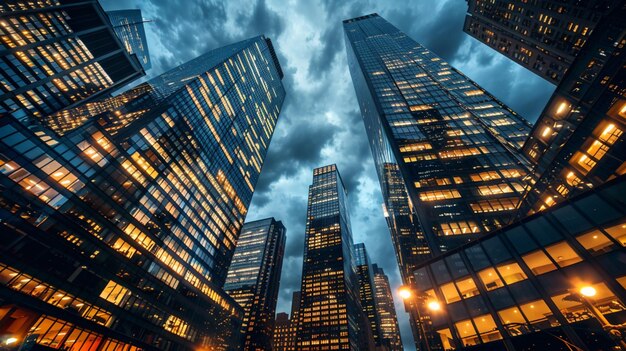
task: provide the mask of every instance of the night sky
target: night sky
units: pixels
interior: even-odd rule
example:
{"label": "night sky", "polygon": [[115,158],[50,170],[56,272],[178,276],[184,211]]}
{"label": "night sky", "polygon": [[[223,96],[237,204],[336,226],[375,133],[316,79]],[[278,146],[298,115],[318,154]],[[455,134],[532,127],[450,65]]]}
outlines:
{"label": "night sky", "polygon": [[[181,0],[100,0],[105,10],[136,8],[143,10],[143,18],[154,21],[145,24],[153,68],[148,71],[148,79],[212,49],[261,34],[271,38],[277,51],[285,76],[283,81],[287,95],[251,206],[247,220],[253,220],[272,216],[284,223],[287,229],[287,242],[277,312],[289,312],[292,291],[299,290],[301,273],[308,187],[312,179],[312,168],[336,162],[348,190],[354,242],[365,242],[372,260],[384,268],[390,279],[394,291],[401,284],[389,232],[382,214],[382,199],[372,158],[348,69],[341,20],[376,12],[414,39],[433,51],[486,89],[529,121],[534,122],[553,91],[553,86],[467,35],[462,30],[467,3],[461,0],[331,1],[316,0],[296,1],[292,0],[228,1],[220,2]],[[408,319],[401,302],[396,295],[396,304],[405,350],[414,350]]]}

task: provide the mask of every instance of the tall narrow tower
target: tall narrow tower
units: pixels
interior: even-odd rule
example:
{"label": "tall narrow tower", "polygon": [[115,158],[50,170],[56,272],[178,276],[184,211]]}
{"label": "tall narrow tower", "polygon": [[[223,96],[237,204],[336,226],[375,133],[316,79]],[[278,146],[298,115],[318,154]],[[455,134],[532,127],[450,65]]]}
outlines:
{"label": "tall narrow tower", "polygon": [[256,221],[246,222],[242,229],[224,287],[226,291],[244,310],[244,316],[242,326],[242,351],[271,351],[274,332],[274,317],[275,313],[286,238],[286,230],[281,221],[276,221],[273,217]]}
{"label": "tall narrow tower", "polygon": [[304,351],[339,350],[359,350],[358,332],[360,320],[359,289],[353,254],[353,242],[347,205],[347,193],[335,164],[314,169],[313,182],[309,189],[303,270],[302,278],[300,307],[296,345],[296,349]]}
{"label": "tall narrow tower", "polygon": [[503,225],[511,220],[525,188],[526,167],[518,151],[528,134],[529,124],[490,94],[439,57],[410,38],[376,13],[344,21],[349,67],[377,170],[384,200],[384,206],[404,281],[409,282],[416,264],[432,256],[460,245]]}

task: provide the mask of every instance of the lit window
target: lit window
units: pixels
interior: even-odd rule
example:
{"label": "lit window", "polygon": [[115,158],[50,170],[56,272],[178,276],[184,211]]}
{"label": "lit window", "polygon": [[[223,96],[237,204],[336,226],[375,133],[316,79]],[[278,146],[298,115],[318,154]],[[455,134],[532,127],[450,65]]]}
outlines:
{"label": "lit window", "polygon": [[523,256],[522,258],[526,264],[535,275],[540,275],[554,270],[557,268],[554,264],[543,251],[539,250]]}
{"label": "lit window", "polygon": [[485,287],[488,291],[496,289],[504,286],[504,284],[494,268],[488,268],[479,272],[479,276]]}
{"label": "lit window", "polygon": [[109,282],[103,290],[100,295],[100,297],[114,304],[119,306],[121,304],[122,300],[126,295],[128,293],[128,289],[118,284],[113,281],[109,281]]}
{"label": "lit window", "polygon": [[595,230],[581,235],[576,238],[579,243],[589,251],[592,255],[596,255],[604,253],[612,250],[613,246],[613,242],[598,230]]}
{"label": "lit window", "polygon": [[626,246],[626,222],[611,227],[605,228],[605,231],[612,237],[616,240],[619,241],[622,246]]}
{"label": "lit window", "polygon": [[546,249],[547,252],[560,267],[563,267],[571,265],[581,261],[582,260],[571,247],[568,243],[564,242],[549,246]]}
{"label": "lit window", "polygon": [[506,284],[511,284],[527,279],[526,274],[522,270],[520,266],[516,263],[510,263],[506,264],[500,265],[496,268],[502,277]]}
{"label": "lit window", "polygon": [[461,196],[457,190],[453,189],[443,189],[441,190],[428,191],[420,193],[420,200],[425,201],[436,201],[448,199],[460,198]]}

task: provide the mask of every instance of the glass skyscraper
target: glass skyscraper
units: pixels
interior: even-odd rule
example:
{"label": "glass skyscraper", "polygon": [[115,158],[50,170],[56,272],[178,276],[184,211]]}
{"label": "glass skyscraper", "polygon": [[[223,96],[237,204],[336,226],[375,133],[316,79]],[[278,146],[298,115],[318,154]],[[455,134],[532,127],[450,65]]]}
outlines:
{"label": "glass skyscraper", "polygon": [[146,34],[144,28],[141,10],[137,9],[129,9],[125,10],[108,11],[107,13],[114,30],[118,37],[123,43],[126,50],[131,54],[135,54],[139,60],[144,69],[147,70],[151,68],[151,64],[149,52],[147,44]]}
{"label": "glass skyscraper", "polygon": [[243,311],[222,288],[285,95],[281,80],[282,73],[270,40],[261,36],[211,51],[121,95],[92,103],[90,108],[73,108],[60,118],[63,137],[42,126],[25,126],[16,116],[8,115],[0,119],[0,310],[0,335],[9,335],[18,348],[36,344],[49,349],[96,350],[236,350]]}
{"label": "glass skyscraper", "polygon": [[374,264],[372,266],[374,281],[374,289],[380,325],[382,344],[387,347],[389,351],[402,351],[404,350],[401,338],[394,302],[392,291],[389,282],[388,278],[383,269]]}
{"label": "glass skyscraper", "polygon": [[0,3],[0,115],[9,114],[28,125],[38,121],[51,126],[54,122],[47,119],[49,115],[64,108],[78,105],[86,100],[116,90],[145,74],[138,60],[126,51],[122,42],[118,39],[110,22],[97,0],[89,0],[79,2],[68,0],[34,1],[20,1],[10,0]]}
{"label": "glass skyscraper", "polygon": [[361,307],[369,324],[373,340],[376,346],[381,347],[382,342],[379,313],[375,292],[372,263],[364,243],[358,243],[354,245],[355,258],[358,280],[359,278],[359,291]]}
{"label": "glass skyscraper", "polygon": [[286,230],[282,223],[272,218],[269,218],[245,223],[241,230],[234,255],[229,269],[224,289],[244,310],[244,316],[241,329],[242,340],[241,345],[241,351],[269,351],[273,350],[272,341],[274,334],[274,320],[286,238]]}
{"label": "glass skyscraper", "polygon": [[313,169],[313,183],[309,188],[303,269],[302,274],[301,294],[296,342],[296,349],[301,351],[326,350],[348,350],[355,351],[361,349],[359,330],[361,315],[359,300],[359,286],[353,254],[353,245],[350,221],[347,204],[347,193],[335,164]]}
{"label": "glass skyscraper", "polygon": [[544,1],[496,0],[495,1],[477,0],[468,0],[468,13],[465,20],[464,31],[485,44],[541,77],[554,84],[558,84],[578,53],[589,38],[596,25],[619,4],[621,0],[592,0],[580,1],[576,0]]}
{"label": "glass skyscraper", "polygon": [[544,109],[523,148],[524,154],[531,160],[537,180],[527,195],[520,211],[520,217],[545,209],[568,198],[597,186],[626,173],[626,145],[623,140],[626,129],[626,98],[624,92],[626,88],[626,21],[626,5],[622,4],[596,26],[587,43],[580,51]]}
{"label": "glass skyscraper", "polygon": [[512,219],[525,188],[527,166],[519,151],[530,129],[530,124],[460,72],[376,14],[345,20],[343,24],[350,71],[368,136],[383,195],[385,215],[388,220],[404,282],[411,281],[414,268],[419,262],[483,235],[507,223]]}

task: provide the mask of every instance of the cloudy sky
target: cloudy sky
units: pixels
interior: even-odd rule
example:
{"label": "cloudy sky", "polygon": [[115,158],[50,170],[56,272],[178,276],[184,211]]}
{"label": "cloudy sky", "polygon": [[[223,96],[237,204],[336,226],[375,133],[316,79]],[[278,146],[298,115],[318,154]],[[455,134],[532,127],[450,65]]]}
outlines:
{"label": "cloudy sky", "polygon": [[[320,0],[257,0],[212,2],[197,0],[100,0],[106,10],[137,8],[142,9],[144,18],[154,21],[145,25],[153,68],[148,73],[150,78],[212,49],[259,34],[264,34],[273,40],[285,75],[284,79],[287,95],[248,217],[252,220],[272,216],[283,221],[288,230],[287,246],[283,266],[278,311],[290,312],[291,292],[300,289],[300,283],[308,186],[312,179],[312,168],[331,163],[337,164],[348,189],[355,242],[365,242],[372,260],[382,266],[390,277],[393,290],[401,284],[389,233],[381,211],[382,200],[368,143],[348,70],[341,20],[376,12],[473,79],[530,121],[534,122],[553,90],[553,86],[523,69],[467,35],[462,30],[467,3],[461,0],[328,1]],[[396,296],[396,303],[405,350],[415,350],[403,305]]]}

